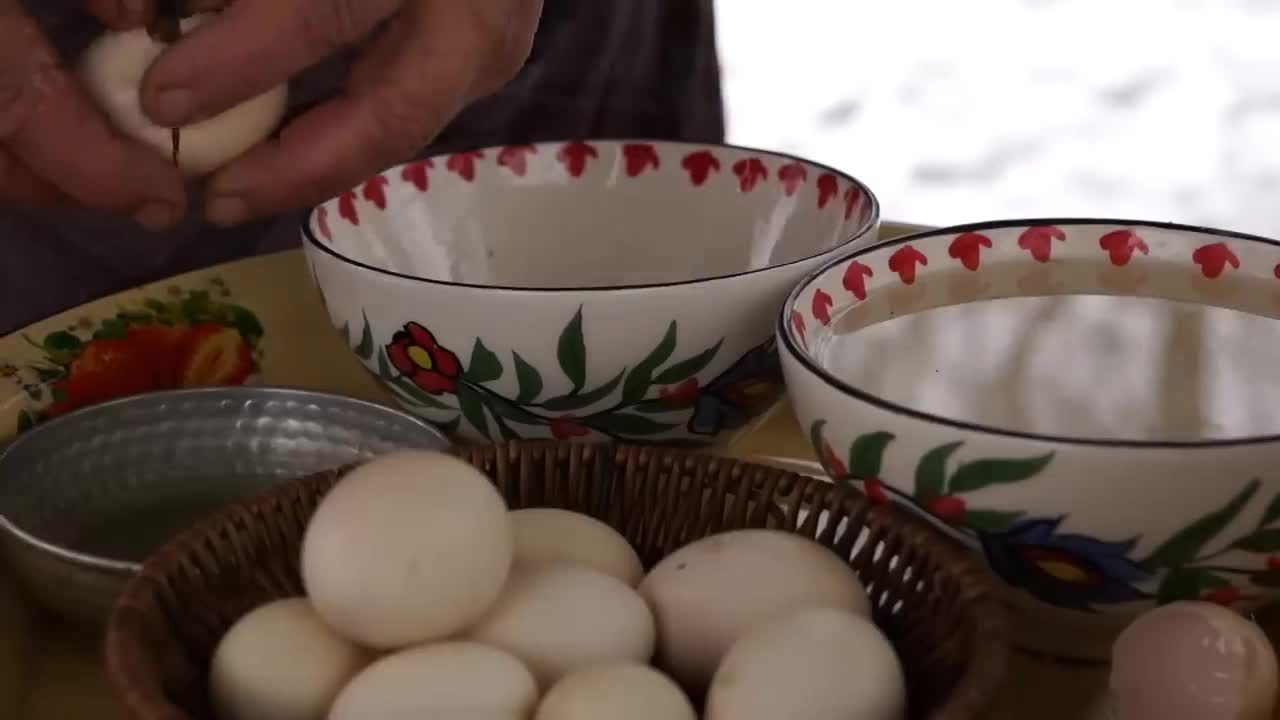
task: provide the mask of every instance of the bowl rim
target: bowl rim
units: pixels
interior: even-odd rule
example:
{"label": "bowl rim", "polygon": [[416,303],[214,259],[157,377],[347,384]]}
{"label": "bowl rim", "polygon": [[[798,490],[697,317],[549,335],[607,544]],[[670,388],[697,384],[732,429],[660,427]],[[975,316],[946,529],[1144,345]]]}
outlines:
{"label": "bowl rim", "polygon": [[[154,391],[123,397],[84,407],[53,419],[7,441],[0,441],[0,473],[5,472],[5,464],[11,453],[40,436],[45,429],[68,425],[83,417],[160,396],[178,398],[225,395],[230,396],[253,394],[289,395],[294,398],[315,398],[342,403],[393,414],[419,427],[442,442],[441,448],[450,448],[454,445],[442,432],[422,419],[397,408],[368,400],[328,392],[274,385],[248,385],[244,386],[213,386]],[[21,527],[0,508],[0,536],[7,536],[47,557],[82,568],[119,575],[136,574],[146,561],[125,561],[74,550],[60,544],[49,541]]]}
{"label": "bowl rim", "polygon": [[1197,440],[1156,440],[1129,438],[1105,438],[1032,432],[948,417],[890,400],[853,385],[825,369],[798,344],[788,319],[801,294],[830,269],[845,262],[911,242],[935,237],[1007,228],[1041,225],[1072,226],[1101,225],[1214,235],[1225,238],[1263,244],[1280,250],[1280,241],[1255,234],[1182,223],[1114,218],[1067,217],[1037,217],[986,221],[928,229],[883,241],[829,260],[808,274],[793,288],[774,322],[781,346],[806,371],[837,392],[880,410],[914,420],[957,430],[1006,438],[1082,447],[1140,449],[1216,449],[1280,443],[1280,433]]}
{"label": "bowl rim", "polygon": [[[378,267],[350,257],[321,242],[312,230],[312,221],[316,212],[335,198],[330,198],[306,211],[300,222],[300,229],[307,248],[314,248],[344,263],[385,276],[431,285],[492,291],[546,294],[592,293],[677,287],[738,278],[796,265],[845,250],[853,243],[874,231],[881,223],[881,203],[868,185],[851,174],[817,161],[790,153],[722,142],[699,142],[639,137],[585,137],[531,143],[537,146],[558,145],[569,142],[608,144],[643,143],[668,146],[714,148],[765,155],[775,158],[803,163],[833,174],[859,188],[867,198],[869,211],[867,220],[834,246],[820,252],[786,262],[748,270],[670,282],[546,287],[526,287],[500,284],[492,285],[450,280],[438,280]],[[438,159],[473,150],[491,150],[507,146],[486,144],[456,148],[446,152],[433,153],[412,161],[387,168],[382,173],[389,173],[423,159]]]}

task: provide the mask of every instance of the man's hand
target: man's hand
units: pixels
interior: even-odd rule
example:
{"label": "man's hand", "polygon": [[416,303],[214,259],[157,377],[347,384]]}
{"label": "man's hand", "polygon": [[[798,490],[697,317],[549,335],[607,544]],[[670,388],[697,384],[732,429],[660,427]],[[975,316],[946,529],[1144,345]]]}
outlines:
{"label": "man's hand", "polygon": [[174,223],[186,212],[186,197],[181,176],[171,163],[150,149],[117,133],[85,94],[75,76],[66,69],[34,20],[26,14],[19,0],[0,0],[0,203],[31,206],[79,205],[131,215],[148,228],[161,229]]}
{"label": "man's hand", "polygon": [[158,125],[179,126],[217,114],[276,85],[329,56],[354,45],[365,48],[346,83],[344,94],[300,116],[282,131],[280,138],[263,144],[210,178],[206,208],[211,221],[228,226],[255,217],[318,203],[419,152],[467,104],[500,88],[513,77],[528,56],[541,12],[540,0],[233,0],[221,15],[171,47],[151,69],[143,86],[143,107]]}

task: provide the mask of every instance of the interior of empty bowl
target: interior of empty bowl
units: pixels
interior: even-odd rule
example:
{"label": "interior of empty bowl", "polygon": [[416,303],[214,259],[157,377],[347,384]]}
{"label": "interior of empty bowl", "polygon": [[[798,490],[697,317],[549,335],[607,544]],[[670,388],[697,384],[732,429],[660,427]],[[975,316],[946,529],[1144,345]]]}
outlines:
{"label": "interior of empty bowl", "polygon": [[303,228],[309,241],[354,263],[390,273],[441,282],[493,287],[554,289],[668,284],[733,275],[797,262],[875,235],[879,206],[868,188],[848,175],[795,157],[738,147],[667,142],[594,140],[478,149],[425,159],[387,171],[314,209]]}
{"label": "interior of empty bowl", "polygon": [[212,510],[257,493],[272,485],[404,447],[425,448],[447,446],[442,436],[422,422],[390,408],[361,401],[301,391],[259,387],[189,390],[140,396],[106,403],[62,417],[23,435],[0,456],[0,519],[14,532],[56,554],[122,566],[141,562],[150,552]]}
{"label": "interior of empty bowl", "polygon": [[1261,439],[1280,434],[1280,296],[1280,247],[1272,240],[1209,229],[1148,223],[1073,220],[1069,221],[1015,221],[946,229],[908,237],[828,265],[792,295],[784,320],[786,338],[798,357],[832,386],[894,412],[985,430],[1063,440],[1135,443],[1196,443]]}

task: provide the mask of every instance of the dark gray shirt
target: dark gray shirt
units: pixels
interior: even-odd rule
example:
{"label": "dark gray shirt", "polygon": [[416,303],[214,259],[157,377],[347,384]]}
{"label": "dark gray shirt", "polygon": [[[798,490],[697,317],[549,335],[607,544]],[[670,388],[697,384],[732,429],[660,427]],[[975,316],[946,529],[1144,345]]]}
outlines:
{"label": "dark gray shirt", "polygon": [[[722,139],[724,131],[711,0],[548,0],[533,55],[517,79],[496,96],[476,103],[459,117],[424,154],[468,147],[592,137],[639,137],[714,142]],[[127,220],[85,211],[35,211],[19,208],[0,208],[0,336],[79,303],[175,274],[259,253],[297,246],[299,212],[232,229],[220,229],[203,223],[197,206],[179,228],[165,234],[149,234]],[[70,62],[101,30],[79,11],[80,0],[25,0]],[[307,72],[291,84],[291,103],[299,109],[326,97],[342,76],[344,61],[340,59]]]}

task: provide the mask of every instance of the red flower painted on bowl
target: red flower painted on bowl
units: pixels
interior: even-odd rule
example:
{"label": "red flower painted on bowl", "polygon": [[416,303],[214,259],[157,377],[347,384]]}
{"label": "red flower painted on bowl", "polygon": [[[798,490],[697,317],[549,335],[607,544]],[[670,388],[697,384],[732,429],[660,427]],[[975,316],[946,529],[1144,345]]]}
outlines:
{"label": "red flower painted on bowl", "polygon": [[386,346],[387,355],[395,369],[408,378],[419,388],[433,394],[452,393],[456,391],[461,366],[457,355],[440,345],[430,331],[418,323],[410,322],[394,335],[390,344]]}

